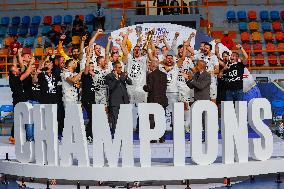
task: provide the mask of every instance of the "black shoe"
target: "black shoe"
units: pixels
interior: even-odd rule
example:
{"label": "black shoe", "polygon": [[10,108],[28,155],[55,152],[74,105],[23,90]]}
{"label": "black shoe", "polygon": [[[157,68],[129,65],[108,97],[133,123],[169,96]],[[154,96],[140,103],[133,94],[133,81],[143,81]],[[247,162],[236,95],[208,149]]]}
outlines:
{"label": "black shoe", "polygon": [[165,143],[165,139],[164,138],[160,138],[159,141],[159,143]]}
{"label": "black shoe", "polygon": [[157,143],[157,141],[155,140],[151,140],[150,143]]}

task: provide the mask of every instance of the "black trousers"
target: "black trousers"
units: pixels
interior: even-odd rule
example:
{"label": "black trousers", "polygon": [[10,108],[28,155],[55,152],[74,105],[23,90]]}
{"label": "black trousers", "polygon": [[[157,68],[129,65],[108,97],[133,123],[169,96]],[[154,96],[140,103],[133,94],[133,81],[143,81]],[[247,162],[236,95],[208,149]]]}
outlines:
{"label": "black trousers", "polygon": [[87,113],[87,116],[89,120],[88,124],[86,126],[86,137],[89,138],[87,137],[92,137],[93,139],[92,126],[92,104],[95,104],[91,102],[82,102],[82,104]]}
{"label": "black trousers", "polygon": [[[154,129],[155,127],[154,114],[150,114],[149,117],[150,125],[150,129]],[[163,139],[165,138],[165,134],[160,138]],[[164,106],[165,113],[166,115],[166,109]]]}
{"label": "black trousers", "polygon": [[63,136],[64,122],[65,115],[65,111],[64,106],[62,101],[59,101],[57,104],[57,114],[58,130],[58,136]]}
{"label": "black trousers", "polygon": [[116,133],[115,132],[117,121],[119,112],[120,106],[111,106],[110,109],[110,114],[111,130],[112,134]]}
{"label": "black trousers", "polygon": [[[14,137],[14,120],[13,123],[11,131],[11,137],[15,138]],[[13,101],[13,109],[15,109],[15,107],[18,102]]]}

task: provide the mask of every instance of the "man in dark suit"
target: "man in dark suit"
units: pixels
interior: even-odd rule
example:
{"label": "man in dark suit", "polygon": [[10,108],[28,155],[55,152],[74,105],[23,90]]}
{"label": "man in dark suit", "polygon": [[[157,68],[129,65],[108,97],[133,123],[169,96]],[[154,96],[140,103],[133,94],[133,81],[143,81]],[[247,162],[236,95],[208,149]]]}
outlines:
{"label": "man in dark suit", "polygon": [[114,68],[113,72],[107,75],[106,76],[106,83],[108,86],[109,107],[111,119],[112,129],[112,134],[114,134],[116,126],[118,116],[119,112],[120,104],[129,104],[129,97],[127,91],[126,84],[131,85],[132,85],[132,82],[130,78],[128,78],[128,74],[124,72],[122,72],[122,67],[121,63],[117,61],[118,62],[114,62]]}
{"label": "man in dark suit", "polygon": [[[200,100],[210,100],[210,93],[211,77],[210,72],[209,74],[206,70],[206,63],[202,60],[198,60],[196,67],[195,66],[194,71],[196,71],[194,75],[193,76],[191,72],[189,73],[185,73],[183,74],[185,78],[187,81],[186,83],[189,88],[194,89],[194,97],[195,101]],[[202,125],[203,131],[205,130],[205,113],[203,113],[202,116]],[[202,140],[204,143],[205,139],[205,132],[203,132],[202,133]]]}
{"label": "man in dark suit", "polygon": [[194,75],[190,72],[186,73],[183,74],[185,78],[187,81],[186,83],[189,88],[194,89],[194,96],[195,100],[210,100],[210,93],[211,75],[206,70],[206,63],[202,60],[198,60],[197,64],[195,68],[196,72]]}
{"label": "man in dark suit", "polygon": [[[168,105],[168,100],[166,95],[167,85],[167,75],[163,72],[158,69],[158,61],[153,59],[150,65],[150,71],[152,72],[147,75],[146,85],[144,85],[143,90],[148,93],[147,103],[157,103],[163,106],[165,110]],[[154,115],[150,115],[149,117],[150,121],[150,128],[154,130],[155,125],[154,120]],[[164,142],[164,137],[160,138],[160,143]]]}

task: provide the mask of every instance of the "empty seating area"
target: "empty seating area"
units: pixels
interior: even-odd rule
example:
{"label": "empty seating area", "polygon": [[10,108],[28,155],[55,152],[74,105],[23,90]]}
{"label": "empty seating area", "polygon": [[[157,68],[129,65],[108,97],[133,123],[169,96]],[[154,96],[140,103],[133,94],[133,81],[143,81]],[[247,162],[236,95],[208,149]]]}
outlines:
{"label": "empty seating area", "polygon": [[242,11],[238,11],[236,12],[231,10],[227,12],[227,22],[237,22],[241,40],[244,48],[247,51],[249,51],[253,61],[251,62],[253,65],[260,66],[264,65],[266,62],[271,66],[277,66],[281,65],[284,66],[284,28],[284,11],[269,11],[263,10],[258,13],[254,10]]}

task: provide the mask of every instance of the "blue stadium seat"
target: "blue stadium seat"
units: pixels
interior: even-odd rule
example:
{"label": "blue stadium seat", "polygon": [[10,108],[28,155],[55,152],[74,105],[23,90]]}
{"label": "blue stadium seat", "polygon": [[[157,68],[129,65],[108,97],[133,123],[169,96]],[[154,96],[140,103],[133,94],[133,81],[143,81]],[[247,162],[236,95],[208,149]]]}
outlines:
{"label": "blue stadium seat", "polygon": [[16,40],[22,44],[24,44],[25,38],[21,37],[18,37],[18,40]]}
{"label": "blue stadium seat", "polygon": [[271,31],[271,23],[267,22],[262,22],[264,23],[261,23],[262,30],[265,31]]}
{"label": "blue stadium seat", "polygon": [[30,16],[25,16],[23,17],[22,18],[22,25],[28,26],[29,25],[31,20]]}
{"label": "blue stadium seat", "polygon": [[88,25],[93,24],[94,16],[93,14],[89,14],[85,16],[85,23]]}
{"label": "blue stadium seat", "polygon": [[56,24],[61,24],[62,22],[62,16],[61,15],[57,15],[53,17],[53,23]]}
{"label": "blue stadium seat", "polygon": [[41,31],[42,35],[46,35],[46,34],[51,28],[51,26],[49,25],[44,25],[42,28],[42,33]]}
{"label": "blue stadium seat", "polygon": [[262,10],[264,11],[260,11],[260,17],[262,21],[270,20],[269,19],[269,15],[268,11]]}
{"label": "blue stadium seat", "polygon": [[248,30],[248,26],[246,22],[239,22],[239,30],[242,31],[247,31]]}
{"label": "blue stadium seat", "polygon": [[31,26],[30,29],[30,36],[37,36],[38,32],[38,26]]}
{"label": "blue stadium seat", "polygon": [[7,28],[2,26],[0,28],[0,36],[3,37],[7,34]]}
{"label": "blue stadium seat", "polygon": [[7,27],[8,26],[10,22],[10,18],[8,17],[2,17],[1,20],[1,24],[2,26],[6,26]]}
{"label": "blue stadium seat", "polygon": [[279,20],[280,18],[280,16],[279,11],[271,11],[270,14],[270,19],[273,20]]}
{"label": "blue stadium seat", "polygon": [[21,20],[20,17],[16,16],[12,18],[12,25],[14,26],[18,26],[19,25]]}
{"label": "blue stadium seat", "polygon": [[65,15],[63,21],[64,19],[63,23],[64,21],[64,24],[71,24],[73,19],[74,18],[70,15]]}
{"label": "blue stadium seat", "polygon": [[272,108],[273,116],[280,116],[284,115],[284,100],[273,100],[271,103]]}
{"label": "blue stadium seat", "polygon": [[34,41],[36,40],[32,37],[28,37],[25,39],[24,46],[27,47],[33,47],[34,45]]}
{"label": "blue stadium seat", "polygon": [[18,35],[17,34],[17,29],[18,31],[17,27],[10,27],[9,29],[9,33],[8,31],[9,35],[14,36]]}
{"label": "blue stadium seat", "polygon": [[28,33],[28,27],[27,26],[23,26],[19,29],[19,33],[17,33],[21,36],[26,36]]}
{"label": "blue stadium seat", "polygon": [[234,11],[230,10],[231,11],[227,11],[227,19],[229,22],[232,21],[236,20],[236,15]]}
{"label": "blue stadium seat", "polygon": [[12,119],[14,118],[13,114],[11,115],[7,115],[9,116],[5,115],[2,115],[2,112],[7,113],[12,113],[14,108],[13,109],[13,105],[2,105],[0,108],[0,119],[4,119],[4,121],[7,119]]}
{"label": "blue stadium seat", "polygon": [[87,25],[88,29],[88,33],[89,31],[92,35],[93,29],[93,25]]}
{"label": "blue stadium seat", "polygon": [[247,16],[246,11],[238,11],[237,14],[237,16],[239,20],[243,20],[247,19]]}
{"label": "blue stadium seat", "polygon": [[32,19],[31,24],[34,25],[39,25],[41,21],[41,17],[39,16],[33,16]]}

